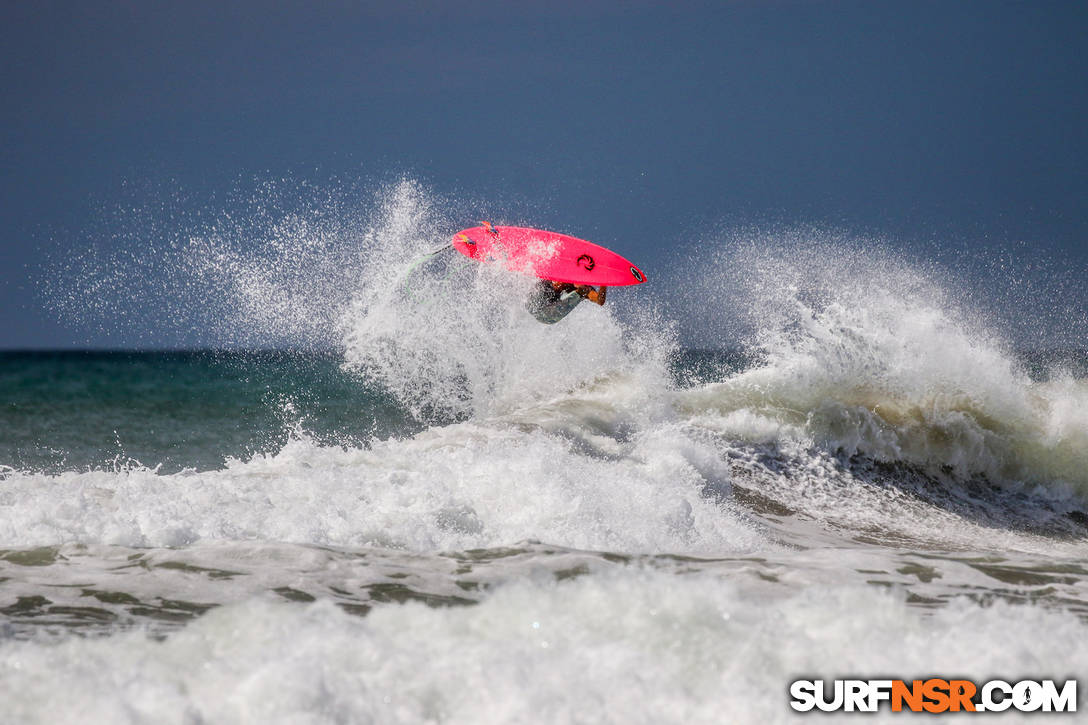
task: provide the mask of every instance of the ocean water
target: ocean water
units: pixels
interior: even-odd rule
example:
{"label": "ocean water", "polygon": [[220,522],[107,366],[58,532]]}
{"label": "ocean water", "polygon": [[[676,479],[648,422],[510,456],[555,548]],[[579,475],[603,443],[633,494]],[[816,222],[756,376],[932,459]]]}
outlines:
{"label": "ocean water", "polygon": [[[206,229],[173,248],[171,296],[199,289],[199,318],[220,323],[222,351],[7,353],[0,356],[0,698],[10,722],[791,722],[787,684],[800,677],[1072,678],[1088,669],[1088,355],[1075,347],[1023,349],[948,278],[882,252],[834,240],[729,246],[699,305],[745,323],[746,333],[721,345],[682,345],[678,327],[716,323],[676,319],[632,290],[616,290],[605,308],[584,304],[557,326],[538,325],[518,303],[530,282],[446,256],[415,264],[454,224],[411,183],[391,189],[365,225],[346,235],[305,214],[275,221],[264,256],[249,257],[223,229]],[[284,341],[292,351],[246,350],[243,343]],[[76,285],[57,307],[72,306],[86,291]],[[361,243],[369,250],[364,260],[345,251]]]}

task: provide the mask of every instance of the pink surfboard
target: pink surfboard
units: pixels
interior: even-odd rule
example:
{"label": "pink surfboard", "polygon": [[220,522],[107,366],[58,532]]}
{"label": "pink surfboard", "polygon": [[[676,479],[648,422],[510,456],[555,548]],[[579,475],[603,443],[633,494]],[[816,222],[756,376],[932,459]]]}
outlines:
{"label": "pink surfboard", "polygon": [[464,229],[453,236],[453,246],[464,255],[479,261],[501,263],[509,270],[553,281],[589,285],[623,286],[641,284],[646,280],[645,274],[627,259],[601,246],[565,234],[529,228],[506,226],[495,226],[483,221],[482,226]]}

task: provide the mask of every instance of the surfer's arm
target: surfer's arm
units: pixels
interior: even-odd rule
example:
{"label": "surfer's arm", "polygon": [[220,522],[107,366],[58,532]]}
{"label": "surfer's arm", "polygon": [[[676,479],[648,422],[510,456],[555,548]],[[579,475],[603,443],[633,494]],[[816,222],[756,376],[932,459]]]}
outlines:
{"label": "surfer's arm", "polygon": [[590,301],[602,306],[605,304],[607,287],[602,285],[599,290],[596,290],[591,287],[585,286],[579,286],[578,291],[582,296]]}

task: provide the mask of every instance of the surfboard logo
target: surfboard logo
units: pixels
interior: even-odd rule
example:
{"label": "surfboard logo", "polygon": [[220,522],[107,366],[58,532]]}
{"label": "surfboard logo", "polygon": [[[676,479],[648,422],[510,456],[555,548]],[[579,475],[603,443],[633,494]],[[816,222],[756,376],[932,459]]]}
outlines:
{"label": "surfboard logo", "polygon": [[630,271],[635,280],[640,283],[644,281],[644,278],[642,274],[638,269],[631,265]]}
{"label": "surfboard logo", "polygon": [[576,259],[576,264],[587,271],[592,271],[595,266],[595,260],[590,254],[582,254]]}

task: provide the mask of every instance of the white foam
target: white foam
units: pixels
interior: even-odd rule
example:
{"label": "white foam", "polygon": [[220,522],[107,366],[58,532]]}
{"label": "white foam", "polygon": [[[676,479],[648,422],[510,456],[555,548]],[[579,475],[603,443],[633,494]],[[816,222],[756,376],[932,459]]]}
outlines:
{"label": "white foam", "polygon": [[471,608],[435,609],[416,604],[378,606],[365,619],[348,615],[326,602],[303,606],[256,601],[219,608],[161,642],[134,632],[92,639],[70,637],[58,643],[6,642],[0,645],[0,693],[7,717],[19,722],[451,722],[455,723],[558,722],[604,719],[620,722],[719,722],[724,715],[741,722],[789,722],[788,683],[796,678],[957,676],[976,680],[1069,677],[1088,669],[1088,651],[1074,643],[1084,641],[1088,627],[1073,615],[1033,606],[980,606],[965,599],[931,612],[908,606],[901,597],[869,587],[820,585],[795,593],[736,578],[666,574],[627,568],[557,583],[550,577],[505,585]]}
{"label": "white foam", "polygon": [[277,454],[234,463],[222,471],[160,475],[146,469],[69,473],[56,476],[13,474],[0,490],[5,515],[0,521],[0,545],[21,547],[73,542],[147,546],[181,546],[200,541],[252,539],[347,546],[379,545],[429,551],[505,545],[530,538],[573,547],[627,551],[713,552],[746,549],[757,539],[741,516],[702,494],[706,487],[727,491],[729,471],[710,445],[687,438],[679,428],[665,424],[622,441],[607,436],[571,438],[536,427],[526,429],[500,419],[489,425],[466,423],[431,429],[411,439],[376,442],[366,449],[325,448],[304,440],[293,441]]}

